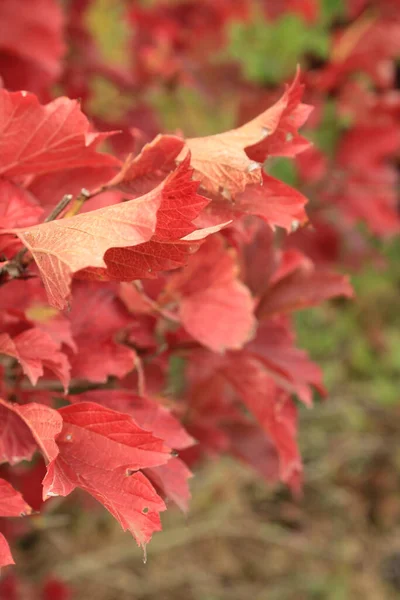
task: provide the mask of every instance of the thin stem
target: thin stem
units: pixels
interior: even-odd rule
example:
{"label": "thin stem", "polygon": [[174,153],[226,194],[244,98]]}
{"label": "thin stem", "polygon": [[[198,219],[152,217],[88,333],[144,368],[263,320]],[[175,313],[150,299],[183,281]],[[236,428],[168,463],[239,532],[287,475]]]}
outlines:
{"label": "thin stem", "polygon": [[146,397],[146,386],[145,375],[142,361],[138,355],[135,358],[135,364],[138,375],[138,388],[139,396],[144,397]]}

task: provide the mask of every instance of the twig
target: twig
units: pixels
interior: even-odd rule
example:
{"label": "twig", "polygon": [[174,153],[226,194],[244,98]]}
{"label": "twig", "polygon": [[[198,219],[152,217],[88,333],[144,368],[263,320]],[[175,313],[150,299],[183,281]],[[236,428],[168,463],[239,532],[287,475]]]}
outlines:
{"label": "twig", "polygon": [[137,280],[132,283],[141,296],[142,298],[148,305],[152,310],[171,322],[179,324],[180,320],[176,315],[167,309],[162,307],[155,301],[146,294],[143,288],[141,281]]}
{"label": "twig", "polygon": [[136,354],[135,360],[135,364],[138,375],[138,390],[139,396],[144,397],[146,397],[146,386],[145,375],[141,358],[137,355]]}

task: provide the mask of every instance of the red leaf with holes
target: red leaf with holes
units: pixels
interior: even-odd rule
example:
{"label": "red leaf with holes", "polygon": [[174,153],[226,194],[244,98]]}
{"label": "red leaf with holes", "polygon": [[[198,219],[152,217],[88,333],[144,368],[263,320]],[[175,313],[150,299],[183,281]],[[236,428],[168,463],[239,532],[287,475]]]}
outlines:
{"label": "red leaf with holes", "polygon": [[57,440],[59,454],[49,465],[47,474],[43,482],[45,498],[56,495],[66,496],[78,487],[86,491],[103,504],[119,522],[124,530],[129,530],[140,545],[144,546],[150,539],[154,531],[160,530],[159,512],[165,509],[165,505],[148,480],[140,470],[144,468],[165,464],[170,458],[170,451],[164,442],[138,426],[129,415],[120,413],[90,402],[84,402],[63,408],[58,411],[63,420],[63,429]]}

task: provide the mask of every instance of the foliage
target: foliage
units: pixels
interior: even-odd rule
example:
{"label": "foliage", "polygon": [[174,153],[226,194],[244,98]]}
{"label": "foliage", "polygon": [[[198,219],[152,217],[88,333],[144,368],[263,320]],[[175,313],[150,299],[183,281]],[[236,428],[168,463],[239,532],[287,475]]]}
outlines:
{"label": "foliage", "polygon": [[[85,1],[32,0],[28,7],[19,0],[10,0],[0,8],[0,19],[8,25],[0,36],[0,74],[5,85],[0,91],[0,376],[0,392],[1,516],[8,517],[46,509],[54,496],[66,496],[79,487],[101,502],[143,548],[161,527],[160,516],[168,500],[188,510],[190,469],[206,458],[229,454],[252,467],[269,482],[284,481],[298,494],[302,485],[302,465],[297,443],[297,402],[311,406],[314,393],[325,395],[321,371],[296,344],[292,313],[337,296],[352,297],[352,287],[338,269],[356,270],[367,261],[380,262],[370,234],[383,240],[399,232],[396,161],[400,138],[400,101],[395,89],[395,60],[399,49],[400,8],[395,0],[375,3],[265,2],[239,0],[138,3]],[[40,452],[46,469],[19,470],[21,461],[30,460]],[[0,533],[0,564],[14,562],[5,536]],[[32,475],[43,496],[28,498],[24,480]],[[2,518],[8,540],[22,531]],[[215,119],[218,105],[232,109]],[[291,83],[279,94],[281,80],[291,77]],[[112,13],[113,28],[104,24]]]}

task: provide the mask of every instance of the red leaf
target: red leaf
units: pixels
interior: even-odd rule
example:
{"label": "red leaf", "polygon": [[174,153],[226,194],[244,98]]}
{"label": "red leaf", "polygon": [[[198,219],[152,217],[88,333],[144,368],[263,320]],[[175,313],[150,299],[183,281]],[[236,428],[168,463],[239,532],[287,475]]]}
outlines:
{"label": "red leaf", "polygon": [[81,111],[79,105],[76,101],[61,97],[45,105],[40,105],[38,100],[34,95],[27,92],[17,92],[11,93],[3,89],[0,92],[0,174],[12,177],[28,174],[39,174],[85,166],[105,166],[119,164],[117,160],[109,155],[97,153],[96,146],[109,134],[90,134],[88,121]]}
{"label": "red leaf", "polygon": [[52,578],[47,580],[43,586],[42,595],[41,600],[70,600],[72,597],[72,590],[64,581]]}
{"label": "red leaf", "polygon": [[309,143],[298,135],[297,130],[306,120],[311,111],[310,107],[300,103],[303,87],[299,82],[299,72],[293,83],[285,92],[279,101],[256,118],[236,129],[208,137],[187,139],[186,146],[179,158],[183,158],[189,148],[191,155],[191,163],[195,170],[195,177],[200,180],[202,187],[214,196],[222,193],[230,198],[243,191],[248,184],[261,184],[262,176],[261,165],[269,155],[292,156],[308,147]]}
{"label": "red leaf", "polygon": [[289,232],[307,220],[307,216],[304,209],[307,200],[301,193],[282,182],[263,173],[262,185],[249,186],[245,191],[236,198],[234,209],[239,212],[256,215],[262,218],[273,228],[277,226],[284,228]]}
{"label": "red leaf", "polygon": [[[178,420],[156,399],[144,398],[123,390],[96,390],[70,397],[71,402],[95,402],[119,412],[130,415],[139,426],[165,441],[169,447],[176,449],[183,449],[193,445],[195,441],[186,431]],[[180,459],[174,458],[164,465],[145,469],[144,473],[164,495],[176,503],[180,509],[187,512],[190,495],[188,480],[192,475],[190,471]]]}
{"label": "red leaf", "polygon": [[217,352],[227,349],[234,349],[241,348],[251,335],[255,326],[255,321],[253,315],[253,301],[249,290],[240,281],[237,276],[238,269],[234,255],[225,248],[222,238],[214,236],[207,240],[198,253],[192,257],[187,267],[182,273],[171,277],[166,296],[179,297],[179,313],[183,326],[194,338],[204,345]]}
{"label": "red leaf", "polygon": [[[72,334],[76,347],[67,351],[71,366],[71,377],[78,379],[85,379],[95,382],[105,382],[109,376],[123,377],[134,368],[136,354],[133,349],[118,342],[119,337],[124,339],[123,331],[130,322],[129,317],[116,297],[116,293],[112,286],[95,282],[91,283],[74,283],[72,306],[69,316]],[[101,361],[99,361],[98,349],[101,349]],[[91,318],[96,314],[96,319]]]}
{"label": "red leaf", "polygon": [[[158,221],[157,212],[164,201],[168,207],[170,203],[178,202],[178,206],[190,205],[188,194],[196,184],[191,181],[188,160],[182,165],[154,190],[139,198],[69,218],[41,224],[35,227],[14,231],[32,254],[39,268],[51,304],[58,308],[65,308],[70,292],[69,286],[73,274],[89,267],[107,268],[107,251],[113,249],[115,253],[121,252],[121,248],[133,246],[148,241],[155,232]],[[177,211],[170,220],[161,212],[159,225],[162,232],[165,219],[175,233],[194,230],[185,217],[178,218]]]}
{"label": "red leaf", "polygon": [[145,473],[153,483],[164,495],[175,503],[183,512],[187,512],[189,507],[189,503],[191,496],[188,483],[188,479],[192,477],[192,473],[183,461],[178,458],[172,458],[167,464],[156,467],[145,469]]}
{"label": "red leaf", "polygon": [[0,533],[0,567],[15,564],[7,541],[2,533]]}
{"label": "red leaf", "polygon": [[162,198],[157,215],[157,224],[155,232],[150,241],[128,248],[113,248],[107,251],[105,258],[107,269],[87,269],[79,275],[97,279],[109,279],[123,281],[130,281],[141,278],[153,278],[162,270],[169,270],[185,265],[190,255],[198,249],[200,240],[220,230],[227,223],[221,223],[215,226],[197,230],[192,221],[196,218],[204,207],[208,204],[209,200],[197,194],[198,182],[191,180],[193,170],[189,168],[189,156],[175,173],[176,186],[172,193],[166,193]]}
{"label": "red leaf", "polygon": [[127,158],[120,172],[113,180],[113,184],[129,194],[140,195],[148,192],[166,178],[168,174],[176,168],[176,159],[184,145],[184,141],[176,136],[166,135],[159,134],[154,140],[144,146],[139,155],[134,158],[130,156]]}
{"label": "red leaf", "polygon": [[[15,227],[28,227],[37,223],[43,213],[43,209],[38,205],[30,193],[11,182],[0,179],[0,229],[7,229]],[[8,252],[10,256],[11,251],[16,251],[20,245],[19,241],[10,236],[0,236],[0,253]]]}
{"label": "red leaf", "polygon": [[65,49],[62,33],[63,17],[62,7],[54,0],[30,0],[27,4],[26,0],[8,0],[0,3],[0,21],[3,25],[0,35],[0,59],[2,67],[1,72],[6,88],[19,89],[33,89],[40,92],[48,85],[54,81],[61,71],[61,59]]}
{"label": "red leaf", "polygon": [[67,357],[59,350],[60,344],[54,341],[49,334],[37,327],[33,327],[12,338],[7,334],[0,334],[0,354],[6,354],[15,358],[20,362],[24,372],[28,377],[34,386],[37,382],[39,377],[43,376],[45,368],[50,370],[59,378],[63,385],[65,390],[67,390],[70,378],[70,366]]}
{"label": "red leaf", "polygon": [[124,530],[129,530],[140,545],[144,546],[150,539],[153,532],[160,529],[159,512],[165,509],[165,505],[145,476],[137,470],[166,463],[170,457],[170,452],[163,442],[138,426],[131,417],[89,402],[84,402],[60,409],[59,412],[63,419],[63,429],[57,440],[60,455],[48,466],[48,472],[44,480],[44,497],[56,495],[66,496],[78,487],[86,491],[103,504],[119,522]]}
{"label": "red leaf", "polygon": [[319,11],[319,5],[317,0],[264,0],[263,7],[267,16],[274,19],[278,18],[282,15],[293,13],[302,17],[307,23],[313,23],[317,19]]}
{"label": "red leaf", "polygon": [[116,411],[130,415],[141,428],[151,432],[157,437],[163,439],[169,447],[176,449],[182,449],[187,447],[193,445],[194,441],[181,424],[168,409],[155,399],[142,397],[137,395],[132,392],[123,390],[94,390],[70,397],[71,402],[94,402]]}
{"label": "red leaf", "polygon": [[0,479],[0,517],[16,517],[23,516],[30,513],[31,509],[27,503],[24,500],[21,494],[12,487],[8,482],[3,479]]}
{"label": "red leaf", "polygon": [[311,386],[318,390],[321,395],[326,395],[326,391],[323,385],[322,371],[315,363],[310,360],[306,352],[294,346],[294,336],[289,329],[289,325],[284,318],[279,317],[260,323],[255,339],[250,342],[246,348],[246,352],[252,355],[262,362],[265,369],[278,386],[290,393],[295,393],[309,407],[312,403],[312,391]]}
{"label": "red leaf", "polygon": [[241,397],[243,401],[256,418],[276,447],[280,461],[280,475],[282,480],[287,482],[293,481],[293,477],[299,477],[302,471],[301,460],[296,440],[297,432],[297,417],[296,408],[289,396],[283,392],[278,391],[276,385],[266,372],[258,361],[251,358],[246,358],[241,354],[236,357],[230,357],[229,364],[224,370],[225,375]]}
{"label": "red leaf", "polygon": [[55,439],[62,428],[62,419],[56,411],[44,405],[33,403],[19,405],[0,400],[0,462],[8,462],[13,465],[23,460],[30,460],[34,452],[39,448],[47,461],[51,461],[56,457],[58,450]]}
{"label": "red leaf", "polygon": [[310,262],[296,270],[280,280],[269,288],[257,307],[257,312],[259,318],[278,313],[287,313],[296,310],[317,305],[323,301],[338,296],[353,297],[353,290],[347,276],[342,275],[323,269],[314,268]]}

